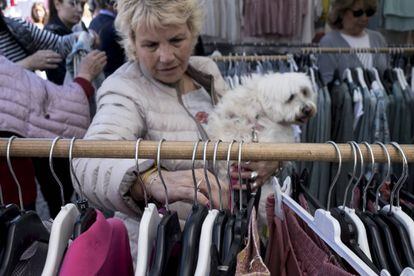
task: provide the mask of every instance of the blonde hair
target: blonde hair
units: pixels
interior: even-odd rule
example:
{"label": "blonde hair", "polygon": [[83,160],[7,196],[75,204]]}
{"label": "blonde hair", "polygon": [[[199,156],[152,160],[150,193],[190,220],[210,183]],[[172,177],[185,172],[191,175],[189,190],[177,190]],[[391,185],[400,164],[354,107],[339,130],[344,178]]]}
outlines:
{"label": "blonde hair", "polygon": [[135,37],[135,33],[138,27],[143,24],[150,29],[160,28],[171,25],[187,24],[193,37],[193,47],[195,43],[200,32],[203,18],[203,14],[198,0],[117,0],[117,16],[115,22],[115,26],[122,39],[121,43],[125,50],[128,60],[136,61]]}
{"label": "blonde hair", "polygon": [[331,4],[331,7],[328,16],[328,23],[332,29],[342,29],[343,27],[343,18],[346,11],[350,9],[355,3],[360,1],[362,2],[365,9],[372,9],[376,11],[377,9],[377,0],[333,0]]}

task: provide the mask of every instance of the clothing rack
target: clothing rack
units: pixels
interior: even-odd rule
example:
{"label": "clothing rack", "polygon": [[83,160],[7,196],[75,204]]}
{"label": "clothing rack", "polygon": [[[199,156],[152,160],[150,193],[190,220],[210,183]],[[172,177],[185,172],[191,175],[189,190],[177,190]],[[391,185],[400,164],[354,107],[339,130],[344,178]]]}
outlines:
{"label": "clothing rack", "polygon": [[232,55],[228,56],[216,56],[211,58],[216,62],[221,61],[227,62],[232,61],[240,61],[247,62],[262,61],[266,60],[267,61],[285,61],[289,59],[291,57],[288,55],[253,55],[255,56],[247,55],[237,55],[233,56]]}
{"label": "clothing rack", "polygon": [[391,54],[395,54],[414,53],[414,47],[394,47],[372,48],[349,48],[327,47],[305,47],[300,49],[300,54],[312,54],[333,53],[344,54],[367,53],[376,53]]}
{"label": "clothing rack", "polygon": [[[338,158],[334,145],[321,143],[319,144],[298,143],[290,144],[260,143],[244,143],[242,146],[242,160],[261,161],[318,161],[337,162]],[[118,141],[88,140],[76,139],[74,144],[72,153],[73,157],[86,158],[134,158],[135,154],[135,141]],[[10,157],[48,157],[52,143],[52,139],[15,138],[10,145]],[[194,145],[194,142],[166,141],[162,143],[161,152],[161,159],[191,159]],[[159,141],[142,141],[139,146],[139,158],[156,159],[158,145]],[[56,144],[53,153],[53,157],[68,157],[69,153],[70,139],[60,139]],[[349,161],[353,160],[352,151],[350,145],[346,144],[338,144],[343,161]],[[386,156],[380,146],[373,144],[372,148],[374,156],[376,162],[386,162]],[[229,143],[223,142],[219,144],[217,152],[217,160],[226,160]],[[414,162],[414,145],[400,145],[406,155],[408,162]],[[392,146],[387,146],[392,162],[401,162],[401,157],[398,151]],[[0,157],[7,157],[7,152],[8,138],[0,138]],[[231,160],[237,160],[239,143],[233,143],[231,154]],[[360,145],[362,153],[367,163],[370,163],[371,158],[367,149],[364,145]],[[207,159],[212,160],[214,148],[214,143],[210,143],[207,148]],[[197,149],[196,159],[202,159],[203,147],[203,143],[200,143]]]}
{"label": "clothing rack", "polygon": [[238,55],[220,56],[212,57],[213,60],[217,62],[218,61],[264,61],[271,60],[269,61],[289,60],[295,54],[300,54],[304,55],[309,54],[317,54],[330,53],[345,54],[368,53],[398,54],[414,53],[414,47],[397,47],[375,48],[348,48],[326,47],[304,47],[292,51],[286,55]]}

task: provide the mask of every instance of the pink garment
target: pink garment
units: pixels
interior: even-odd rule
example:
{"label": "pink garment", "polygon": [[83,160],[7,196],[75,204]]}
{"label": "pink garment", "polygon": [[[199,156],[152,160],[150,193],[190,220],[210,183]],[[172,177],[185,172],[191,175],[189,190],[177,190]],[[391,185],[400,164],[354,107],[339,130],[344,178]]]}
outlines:
{"label": "pink garment", "polygon": [[127,231],[125,226],[121,220],[114,218],[106,219],[101,212],[97,210],[97,215],[96,222],[85,232],[80,235],[70,246],[64,258],[59,275],[64,276],[83,275],[81,276],[98,275],[104,276],[121,275],[133,275],[133,265],[131,256]]}
{"label": "pink garment", "polygon": [[274,215],[275,197],[272,195],[267,198],[266,210],[268,221],[270,235],[266,254],[265,263],[272,275],[278,275],[282,276],[286,275],[334,275],[349,276],[350,274],[334,262],[330,256],[313,241],[299,223],[300,220],[290,208],[283,204],[283,208],[285,217],[283,221]]}
{"label": "pink garment", "polygon": [[83,137],[90,123],[90,118],[88,98],[80,85],[74,82],[66,85],[60,86],[41,78],[34,73],[10,61],[0,54],[0,130],[16,133],[23,137],[40,138],[53,138],[57,136],[68,137]]}

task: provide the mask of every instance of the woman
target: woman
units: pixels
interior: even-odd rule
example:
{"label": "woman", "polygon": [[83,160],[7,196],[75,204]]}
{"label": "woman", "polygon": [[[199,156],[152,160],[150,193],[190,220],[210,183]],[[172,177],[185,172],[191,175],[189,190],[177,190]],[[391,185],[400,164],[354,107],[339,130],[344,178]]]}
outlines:
{"label": "woman", "polygon": [[[118,13],[115,25],[122,37],[122,42],[129,61],[107,78],[97,93],[97,112],[84,139],[121,140],[134,140],[141,138],[158,141],[163,138],[169,141],[194,141],[208,138],[201,123],[206,117],[199,114],[208,113],[226,89],[225,84],[215,63],[207,57],[190,57],[201,27],[201,10],[197,0],[120,0],[117,7]],[[98,206],[120,212],[129,217],[128,227],[133,256],[136,256],[138,226],[131,222],[139,220],[143,199],[143,192],[137,178],[134,160],[88,159],[77,159],[74,163],[77,175],[83,187],[83,191],[90,201]],[[191,174],[191,162],[179,160],[169,161],[164,160],[162,164],[164,177],[168,190],[170,203],[179,201],[192,202],[194,194],[193,182]],[[152,200],[162,203],[165,202],[164,189],[156,171],[153,160],[140,160],[140,168],[146,191]],[[211,176],[213,198],[209,200],[202,169],[197,169],[196,173],[199,184],[198,197],[200,204],[218,206],[218,191],[217,184]],[[277,164],[266,165],[252,162],[247,167],[258,171],[257,181],[259,185],[277,170]],[[250,178],[251,173],[243,173],[243,178]],[[226,198],[227,189],[223,189],[223,198]]]}
{"label": "woman", "polygon": [[[334,0],[331,5],[331,9],[328,18],[328,23],[333,30],[325,35],[320,42],[320,47],[362,48],[360,47],[369,48],[388,47],[384,38],[379,32],[367,29],[369,18],[374,15],[377,9],[377,0]],[[321,54],[318,58],[319,68],[325,83],[331,82],[335,69],[338,69],[341,77],[345,68],[353,68],[357,67],[366,68],[376,67],[381,72],[386,69],[388,63],[386,54]]]}
{"label": "woman", "polygon": [[[48,4],[49,6],[50,13],[48,21],[45,27],[45,29],[51,32],[62,36],[71,34],[73,33],[72,28],[81,21],[81,19],[85,2],[80,0],[49,0]],[[52,69],[46,70],[47,76],[49,80],[55,83],[60,85],[64,82],[66,71],[66,64],[64,60],[59,63],[57,69]]]}
{"label": "woman", "polygon": [[31,13],[31,18],[33,22],[38,28],[43,29],[47,15],[46,9],[43,3],[39,2],[32,4]]}
{"label": "woman", "polygon": [[[95,76],[101,72],[106,62],[96,50],[87,55],[81,63],[79,72],[73,83],[63,86],[59,86],[40,78],[36,74],[25,69],[21,66],[10,61],[0,54],[0,93],[2,97],[0,108],[0,137],[8,137],[13,136],[37,138],[53,138],[57,136],[66,137],[82,137],[90,123],[88,98],[93,96],[94,90],[90,82]],[[18,158],[13,160],[13,166],[22,188],[24,205],[26,209],[34,209],[36,197],[36,188],[31,158]],[[0,158],[0,170],[1,174],[0,183],[3,191],[4,201],[8,203],[19,203],[16,185],[8,169],[5,158]],[[61,203],[58,184],[48,181],[43,188],[50,194],[56,190],[53,209],[49,203],[51,215],[54,217],[60,209]],[[71,191],[65,200],[69,200],[73,190]],[[45,166],[42,170],[49,170]]]}

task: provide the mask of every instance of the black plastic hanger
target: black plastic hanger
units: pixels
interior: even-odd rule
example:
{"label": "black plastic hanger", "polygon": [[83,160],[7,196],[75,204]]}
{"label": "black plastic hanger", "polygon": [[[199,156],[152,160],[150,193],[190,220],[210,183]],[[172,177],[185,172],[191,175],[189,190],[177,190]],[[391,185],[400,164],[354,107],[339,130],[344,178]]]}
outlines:
{"label": "black plastic hanger", "polygon": [[223,242],[224,237],[224,233],[227,221],[229,214],[223,207],[222,189],[220,181],[218,177],[217,166],[216,168],[217,154],[218,146],[221,141],[222,140],[218,140],[215,144],[214,146],[213,159],[213,172],[214,176],[219,188],[219,202],[220,200],[219,212],[214,223],[213,232],[213,243],[216,247],[218,255],[221,251],[221,246]]}
{"label": "black plastic hanger", "polygon": [[186,221],[183,233],[182,240],[182,251],[179,271],[179,275],[187,275],[189,276],[194,275],[197,263],[198,252],[199,244],[199,240],[201,232],[203,222],[208,213],[208,209],[204,206],[199,204],[197,198],[197,180],[195,174],[195,157],[198,146],[200,140],[195,142],[192,157],[192,172],[194,187],[194,200],[192,208],[190,213]]}
{"label": "black plastic hanger", "polygon": [[403,171],[398,181],[394,182],[394,179],[391,180],[393,185],[390,197],[390,207],[389,211],[382,209],[378,212],[381,217],[389,226],[392,229],[394,241],[398,248],[402,248],[403,250],[400,255],[400,259],[404,267],[414,267],[414,256],[413,249],[411,245],[410,238],[407,231],[409,231],[412,229],[407,229],[400,220],[396,217],[392,211],[394,207],[393,208],[394,196],[396,193],[397,206],[399,206],[399,190],[402,186],[408,177],[408,163],[404,153],[399,145],[395,142],[391,142],[392,147],[393,146],[398,150],[399,150],[403,158],[404,164]]}
{"label": "black plastic hanger", "polygon": [[390,156],[388,151],[384,144],[380,142],[376,142],[383,150],[387,158],[387,172],[385,177],[381,183],[376,189],[375,196],[375,202],[374,213],[365,212],[377,225],[380,230],[381,235],[383,244],[385,249],[385,252],[389,266],[389,272],[392,274],[400,274],[404,268],[399,255],[398,250],[398,246],[394,240],[394,234],[392,230],[387,223],[383,218],[378,212],[379,206],[380,191],[382,186],[390,179],[391,165]]}
{"label": "black plastic hanger", "polygon": [[363,184],[362,205],[362,212],[357,210],[356,213],[363,223],[366,229],[368,239],[369,243],[372,260],[375,265],[380,269],[385,269],[390,271],[390,266],[388,261],[388,257],[385,251],[385,246],[389,247],[394,248],[393,245],[388,245],[383,243],[382,235],[382,231],[374,220],[373,214],[366,211],[367,201],[367,193],[369,188],[371,188],[374,181],[378,174],[375,171],[375,161],[372,149],[370,145],[366,142],[362,142],[367,148],[370,154],[371,158],[371,174],[370,178],[364,186]]}
{"label": "black plastic hanger", "polygon": [[149,274],[151,276],[156,276],[170,274],[174,274],[177,268],[174,264],[179,262],[179,259],[171,258],[171,252],[175,245],[181,241],[181,231],[177,213],[170,210],[168,200],[168,191],[161,172],[161,147],[165,139],[161,139],[158,145],[157,158],[157,164],[158,174],[165,190],[165,203],[166,213],[163,217],[157,229],[157,234],[154,259],[152,261],[151,268]]}
{"label": "black plastic hanger", "polygon": [[69,156],[70,172],[73,177],[78,185],[80,194],[78,199],[77,204],[80,214],[74,226],[73,237],[75,239],[90,228],[90,227],[96,220],[96,209],[89,207],[89,203],[83,193],[83,191],[79,181],[74,171],[72,159],[73,147],[76,139],[74,136],[71,140],[69,151]]}
{"label": "black plastic hanger", "polygon": [[1,262],[0,275],[10,275],[20,259],[20,257],[24,252],[29,247],[36,241],[48,243],[49,239],[49,233],[38,216],[34,211],[25,211],[23,204],[21,187],[19,182],[11,165],[10,158],[10,152],[11,142],[17,137],[11,136],[7,146],[7,162],[11,173],[18,188],[20,205],[20,215],[7,223],[7,233],[6,244],[4,248],[2,261]]}
{"label": "black plastic hanger", "polygon": [[234,211],[234,193],[233,188],[231,184],[230,167],[230,162],[231,150],[233,145],[236,141],[234,139],[233,141],[229,143],[227,154],[227,172],[229,187],[229,191],[231,196],[230,209],[230,213],[229,215],[224,229],[223,240],[222,245],[221,243],[220,258],[220,259],[223,264],[228,254],[233,240],[234,232],[235,217],[236,218]]}
{"label": "black plastic hanger", "polygon": [[[241,251],[244,241],[244,237],[246,236],[248,224],[247,220],[248,216],[248,210],[243,204],[243,194],[242,187],[239,187],[239,209],[236,215],[234,226],[233,240],[230,247],[228,254],[225,259],[224,264],[227,268],[227,275],[233,275],[235,271],[236,261],[237,254]],[[239,183],[242,184],[241,171],[242,149],[243,141],[239,142],[238,157],[238,163]]]}
{"label": "black plastic hanger", "polygon": [[[344,194],[343,206],[329,209],[332,215],[335,219],[337,219],[341,227],[341,235],[340,235],[342,242],[346,245],[374,271],[377,273],[380,273],[378,269],[359,247],[358,242],[358,230],[354,222],[349,215],[345,210],[345,206],[347,201],[347,195],[349,190],[354,182],[356,173],[357,157],[355,144],[352,142],[347,142],[351,147],[353,154],[353,168],[352,175],[349,180]],[[363,160],[361,158],[361,165],[363,164]],[[362,176],[362,169],[361,174]]]}
{"label": "black plastic hanger", "polygon": [[7,227],[9,222],[15,218],[20,214],[19,207],[18,209],[17,205],[13,204],[4,205],[3,195],[2,190],[0,184],[0,261],[2,260],[4,248],[5,248],[7,239]]}

